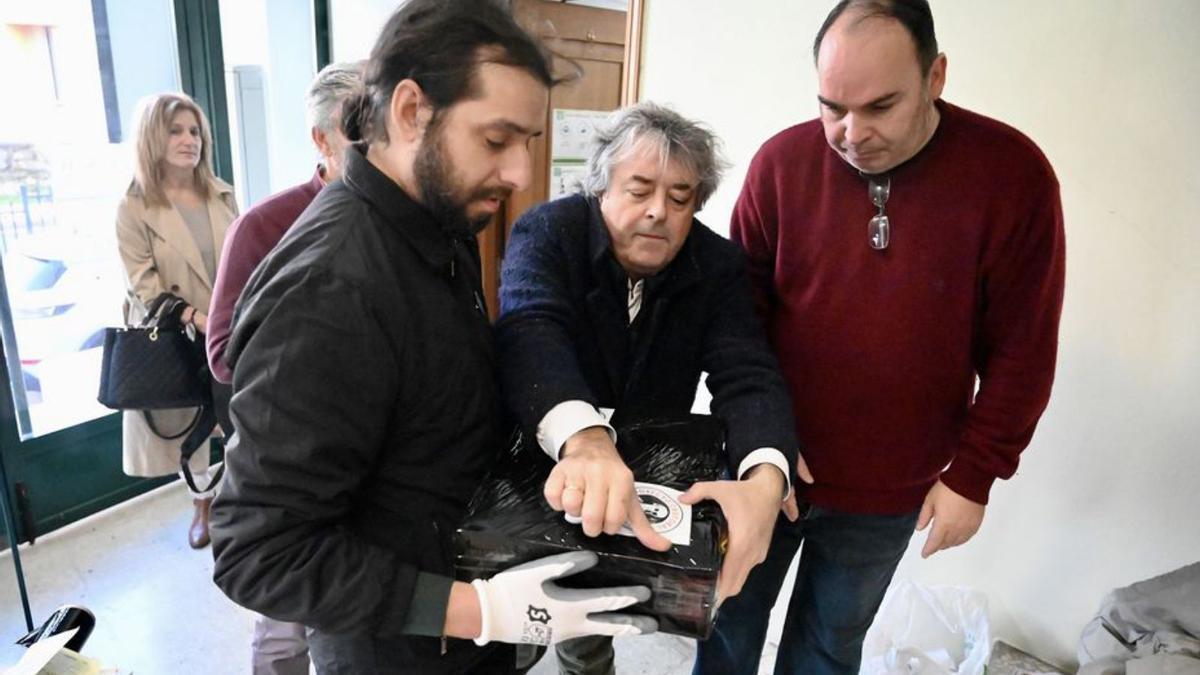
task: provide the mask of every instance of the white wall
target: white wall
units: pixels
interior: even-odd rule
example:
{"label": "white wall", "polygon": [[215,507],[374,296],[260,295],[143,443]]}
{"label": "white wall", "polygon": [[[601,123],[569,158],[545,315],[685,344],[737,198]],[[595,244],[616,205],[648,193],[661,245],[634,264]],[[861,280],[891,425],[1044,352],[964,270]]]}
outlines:
{"label": "white wall", "polygon": [[[221,0],[222,34],[228,100],[231,114],[236,113],[233,72],[235,66],[249,65],[261,67],[264,80],[265,102],[268,123],[266,137],[241,139],[237,127],[233,128],[235,169],[239,202],[244,210],[261,198],[310,179],[320,157],[310,139],[306,117],[305,96],[316,71],[314,27],[311,5],[291,0]],[[239,153],[248,147],[257,152],[266,151],[270,187],[262,194],[248,194]]]}
{"label": "white wall", "polygon": [[361,60],[368,57],[382,27],[398,7],[403,4],[405,0],[330,0],[330,15],[332,50],[332,58],[333,62]]}
{"label": "white wall", "polygon": [[266,0],[269,86],[267,92],[268,98],[272,190],[277,191],[310,180],[320,157],[311,140],[306,108],[306,94],[317,71],[314,35],[314,18],[311,11],[300,11],[295,0]]}
{"label": "white wall", "polygon": [[[1200,559],[1200,315],[1200,123],[1200,76],[1197,69],[1200,4],[1191,0],[1057,0],[932,0],[939,40],[950,61],[946,99],[1013,124],[1042,145],[1061,180],[1068,238],[1068,271],[1057,380],[1050,406],[1016,476],[995,486],[983,529],[970,544],[921,562],[918,554],[924,535],[916,537],[899,573],[928,584],[964,584],[988,593],[995,635],[1064,664],[1072,662],[1078,634],[1108,590]],[[723,233],[749,159],[764,139],[786,126],[817,115],[810,43],[832,2],[774,0],[734,3],[723,0],[647,0],[641,97],[673,104],[680,112],[708,121],[723,138],[735,168],[700,218]]]}

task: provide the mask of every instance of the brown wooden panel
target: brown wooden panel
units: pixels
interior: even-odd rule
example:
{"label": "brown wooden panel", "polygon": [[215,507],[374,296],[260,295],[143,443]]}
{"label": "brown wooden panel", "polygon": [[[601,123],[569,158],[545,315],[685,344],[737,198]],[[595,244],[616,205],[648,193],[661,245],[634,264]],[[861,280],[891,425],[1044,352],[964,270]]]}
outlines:
{"label": "brown wooden panel", "polygon": [[506,231],[503,225],[502,215],[497,215],[488,226],[483,229],[477,236],[481,259],[482,289],[489,316],[493,320],[498,316],[499,269],[503,251],[503,236]]}
{"label": "brown wooden panel", "polygon": [[[613,110],[620,106],[622,68],[620,64],[591,61],[579,61],[584,73],[581,80],[556,87],[551,93],[549,110],[551,115],[556,108],[593,110]],[[545,201],[548,197],[550,156],[550,120],[547,119],[547,134],[533,140],[530,147],[531,153],[535,159],[530,190],[516,194],[508,202],[505,220],[505,234],[509,233],[514,222],[525,210]]]}
{"label": "brown wooden panel", "polygon": [[515,15],[520,23],[540,37],[624,45],[626,34],[626,13],[618,11],[540,0],[514,0],[513,5]]}
{"label": "brown wooden panel", "polygon": [[580,60],[579,63],[584,73],[582,80],[563,84],[552,90],[550,100],[551,116],[553,108],[562,108],[596,110],[614,110],[620,105],[622,67],[620,62],[615,63],[603,61]]}
{"label": "brown wooden panel", "polygon": [[546,121],[546,134],[531,141],[530,150],[534,160],[530,189],[513,195],[506,204],[503,215],[479,235],[485,297],[492,317],[498,312],[499,269],[505,240],[515,220],[528,209],[547,200],[549,183],[551,114],[555,108],[598,110],[613,110],[620,106],[622,95],[622,74],[625,55],[626,13],[544,0],[514,0],[513,7],[519,21],[547,40],[547,45],[557,53],[571,59],[579,65],[583,75],[577,80],[552,89]]}
{"label": "brown wooden panel", "polygon": [[644,12],[644,0],[630,0],[626,21],[626,33],[621,106],[626,106],[638,102],[640,98],[640,70],[642,46],[642,31]]}
{"label": "brown wooden panel", "polygon": [[[618,45],[573,41],[558,41],[553,47],[556,54],[570,60],[594,60],[611,62],[618,65],[622,64],[625,54],[625,48]],[[570,64],[565,64],[559,68],[559,74],[565,75],[571,72],[565,68]]]}

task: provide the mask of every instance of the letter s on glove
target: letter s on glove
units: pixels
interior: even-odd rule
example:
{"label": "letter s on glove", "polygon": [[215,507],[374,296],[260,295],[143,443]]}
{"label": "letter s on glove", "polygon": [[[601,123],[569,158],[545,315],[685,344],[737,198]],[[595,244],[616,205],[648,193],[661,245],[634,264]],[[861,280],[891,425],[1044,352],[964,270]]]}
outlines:
{"label": "letter s on glove", "polygon": [[549,645],[573,638],[591,635],[621,636],[654,633],[657,629],[657,621],[650,617],[613,612],[650,599],[651,593],[646,586],[637,586],[594,589],[567,589],[552,582],[557,579],[589,569],[599,563],[596,554],[589,551],[573,551],[532,561],[504,571],[487,580],[476,580],[471,583],[478,595],[482,617],[482,630],[475,644],[482,646],[492,641]]}

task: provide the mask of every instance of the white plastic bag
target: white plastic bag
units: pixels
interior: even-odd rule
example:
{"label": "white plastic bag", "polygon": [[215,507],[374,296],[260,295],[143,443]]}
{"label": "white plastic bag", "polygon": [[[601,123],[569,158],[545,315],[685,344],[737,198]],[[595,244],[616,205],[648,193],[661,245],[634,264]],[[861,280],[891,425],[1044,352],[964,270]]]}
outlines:
{"label": "white plastic bag", "polygon": [[983,675],[990,651],[989,626],[985,596],[982,592],[960,587],[924,587],[906,579],[896,579],[887,593],[864,642],[861,675]]}

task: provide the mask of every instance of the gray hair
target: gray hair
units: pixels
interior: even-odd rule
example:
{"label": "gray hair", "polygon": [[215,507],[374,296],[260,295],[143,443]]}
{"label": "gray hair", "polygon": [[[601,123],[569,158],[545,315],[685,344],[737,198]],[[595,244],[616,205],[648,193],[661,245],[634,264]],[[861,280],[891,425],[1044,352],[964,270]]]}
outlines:
{"label": "gray hair", "polygon": [[349,96],[362,90],[364,61],[333,63],[323,68],[316,76],[310,86],[306,96],[307,116],[310,127],[315,127],[327,132],[335,129],[335,117],[340,111],[342,102]]}
{"label": "gray hair", "polygon": [[670,109],[651,102],[641,102],[613,112],[602,128],[598,128],[593,139],[594,146],[581,181],[583,193],[596,197],[608,190],[614,167],[626,158],[633,149],[643,142],[651,143],[651,149],[656,149],[662,162],[677,161],[695,176],[696,211],[700,210],[718,186],[727,163],[720,154],[718,138],[702,124],[687,119]]}

